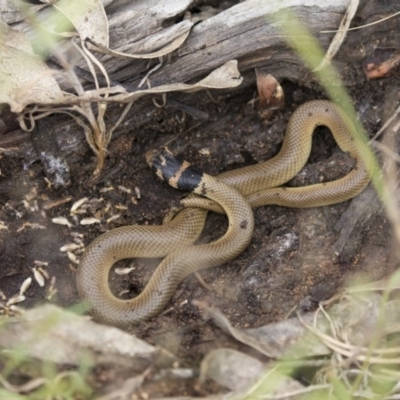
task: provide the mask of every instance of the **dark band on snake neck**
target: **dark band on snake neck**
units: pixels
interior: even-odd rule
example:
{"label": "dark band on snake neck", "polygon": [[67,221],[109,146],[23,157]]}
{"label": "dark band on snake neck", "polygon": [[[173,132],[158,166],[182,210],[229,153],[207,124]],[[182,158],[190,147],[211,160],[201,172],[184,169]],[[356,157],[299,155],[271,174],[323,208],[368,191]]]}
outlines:
{"label": "dark band on snake neck", "polygon": [[195,168],[189,163],[174,156],[167,148],[160,150],[151,150],[146,155],[146,160],[156,172],[159,177],[165,181],[171,186],[177,189],[190,192],[195,192],[198,188],[203,178],[203,172],[201,172]]}

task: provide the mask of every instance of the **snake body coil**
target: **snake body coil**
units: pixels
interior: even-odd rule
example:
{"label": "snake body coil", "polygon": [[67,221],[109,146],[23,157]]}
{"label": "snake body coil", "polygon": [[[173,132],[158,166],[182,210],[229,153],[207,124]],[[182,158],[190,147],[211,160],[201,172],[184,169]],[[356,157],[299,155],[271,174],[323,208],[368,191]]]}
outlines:
{"label": "snake body coil", "polygon": [[[115,244],[110,238],[110,232],[96,239],[85,252],[77,273],[77,282],[78,290],[83,298],[90,303],[92,312],[96,319],[103,320],[113,325],[126,326],[156,315],[161,311],[174,293],[179,283],[188,275],[201,269],[219,265],[237,256],[246,248],[250,241],[254,230],[254,219],[252,210],[249,204],[234,188],[222,183],[211,177],[198,171],[186,162],[181,162],[166,151],[147,153],[148,162],[156,169],[158,175],[172,186],[182,190],[190,191],[217,201],[228,212],[229,224],[227,232],[222,238],[210,244],[197,246],[193,245],[179,246],[162,261],[149,281],[144,291],[134,299],[128,300],[121,300],[112,295],[108,285],[108,273],[113,264],[120,259],[131,257],[149,257],[140,252],[140,238],[133,253],[128,243],[122,241]],[[156,256],[166,256],[165,251],[159,251]],[[84,267],[87,265],[97,265],[96,269]],[[231,248],[231,242],[235,243],[235,249]],[[102,262],[98,263],[100,257]]]}
{"label": "snake body coil", "polygon": [[[198,194],[189,196],[181,202],[186,207],[167,223],[160,226],[125,226],[110,231],[95,239],[85,251],[77,272],[77,287],[82,300],[88,302],[94,317],[109,324],[125,327],[158,314],[173,295],[178,284],[189,274],[203,268],[219,265],[238,256],[249,243],[253,229],[253,216],[250,208],[268,204],[276,204],[291,207],[314,207],[342,202],[359,194],[370,181],[366,166],[349,132],[353,127],[351,121],[339,107],[328,101],[316,100],[305,104],[297,109],[289,121],[282,147],[278,155],[262,163],[223,173],[214,178],[197,172],[187,164],[176,162],[168,153],[160,154],[152,153],[147,158],[160,176],[174,186]],[[313,130],[320,125],[328,126],[341,150],[347,152],[357,161],[352,171],[343,178],[330,182],[295,188],[278,188],[295,176],[305,164],[310,154]],[[111,293],[108,283],[109,270],[115,262],[121,259],[136,257],[166,257],[158,267],[143,292],[132,300],[119,300]],[[207,245],[193,245],[203,228],[208,209],[227,213],[229,220],[228,232],[220,239]]]}

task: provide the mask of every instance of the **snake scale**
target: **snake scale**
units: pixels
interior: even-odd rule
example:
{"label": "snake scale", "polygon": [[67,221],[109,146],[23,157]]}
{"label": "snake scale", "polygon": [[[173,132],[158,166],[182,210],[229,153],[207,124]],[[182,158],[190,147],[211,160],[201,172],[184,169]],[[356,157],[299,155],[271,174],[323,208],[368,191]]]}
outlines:
{"label": "snake scale", "polygon": [[[290,118],[280,152],[274,157],[262,163],[223,173],[214,178],[199,172],[185,162],[179,162],[167,152],[150,152],[145,159],[156,170],[158,175],[174,187],[194,192],[181,202],[184,207],[173,219],[159,226],[124,226],[109,231],[94,240],[85,251],[77,271],[76,279],[78,291],[83,301],[88,304],[95,319],[121,327],[127,327],[159,314],[173,295],[179,283],[188,275],[198,270],[221,264],[238,256],[247,246],[251,239],[254,223],[251,209],[262,205],[273,204],[299,208],[324,206],[348,200],[361,192],[370,180],[366,165],[349,132],[352,122],[341,108],[327,100],[315,100],[300,106]],[[331,131],[340,149],[350,154],[356,161],[355,167],[344,177],[331,182],[293,188],[280,187],[297,174],[306,163],[311,151],[312,135],[316,127],[321,125],[327,126]],[[109,272],[113,264],[119,260],[133,257],[164,258],[140,295],[130,300],[119,299],[111,293],[108,282]],[[213,243],[202,245],[193,245],[203,229],[208,210],[227,213],[230,227],[223,237]]]}

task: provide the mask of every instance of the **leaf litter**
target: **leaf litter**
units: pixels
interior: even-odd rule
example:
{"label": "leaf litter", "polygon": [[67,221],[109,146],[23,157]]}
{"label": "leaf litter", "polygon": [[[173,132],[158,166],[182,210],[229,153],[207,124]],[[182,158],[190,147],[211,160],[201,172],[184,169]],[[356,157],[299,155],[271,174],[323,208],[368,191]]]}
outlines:
{"label": "leaf litter", "polygon": [[[145,95],[160,94],[176,91],[188,92],[211,88],[230,88],[238,86],[242,82],[236,61],[231,61],[211,72],[208,77],[195,84],[186,84],[177,82],[152,88],[147,76],[148,89],[135,90],[131,93],[121,86],[112,86],[106,70],[93,53],[101,51],[112,57],[121,57],[137,59],[147,59],[164,57],[181,46],[189,35],[193,24],[188,20],[178,24],[178,29],[172,28],[164,30],[155,36],[163,35],[162,47],[160,49],[160,38],[153,37],[147,53],[133,54],[109,49],[109,30],[107,17],[102,2],[98,0],[61,0],[47,5],[51,10],[41,22],[42,27],[53,34],[57,34],[62,41],[61,45],[56,41],[52,42],[46,38],[47,51],[54,56],[64,70],[58,71],[52,70],[33,52],[31,44],[26,34],[21,31],[16,31],[3,23],[0,38],[0,49],[2,53],[2,62],[0,66],[0,82],[3,88],[0,98],[0,102],[9,104],[12,112],[18,113],[21,127],[26,130],[33,130],[36,120],[55,113],[61,113],[69,115],[83,128],[87,141],[97,158],[97,164],[93,174],[94,178],[98,177],[103,168],[108,145],[117,126],[121,123],[133,102]],[[60,48],[69,48],[68,53],[84,60],[95,84],[95,90],[85,90],[75,73],[74,68]],[[106,126],[105,120],[108,103],[127,103],[118,121],[112,126]],[[57,10],[69,21],[69,26],[75,28],[76,32],[56,32],[52,28],[60,18],[53,12]],[[57,82],[57,76],[61,76],[70,83],[76,94],[64,92]],[[100,86],[99,80],[106,82],[105,86]],[[9,45],[14,42],[19,44],[14,47]],[[30,122],[29,128],[25,120]]]}

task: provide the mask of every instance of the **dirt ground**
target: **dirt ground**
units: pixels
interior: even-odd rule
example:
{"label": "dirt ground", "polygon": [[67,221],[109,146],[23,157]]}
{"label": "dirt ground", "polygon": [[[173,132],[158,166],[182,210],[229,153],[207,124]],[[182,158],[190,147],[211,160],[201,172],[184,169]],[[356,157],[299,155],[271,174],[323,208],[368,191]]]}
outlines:
{"label": "dirt ground", "polygon": [[[46,184],[40,162],[30,164],[16,153],[4,153],[0,160],[1,179],[4,187],[35,187],[37,192],[24,202],[21,195],[4,190],[0,219],[5,227],[0,233],[1,266],[0,289],[8,299],[15,294],[27,277],[32,276],[36,261],[49,263],[42,267],[50,277],[42,288],[35,281],[26,292],[26,300],[19,306],[29,307],[49,301],[67,308],[80,302],[75,285],[75,265],[60,248],[73,241],[77,232],[85,245],[107,230],[129,224],[160,224],[164,215],[184,194],[162,183],[145,163],[144,155],[147,150],[167,144],[170,149],[211,175],[267,160],[279,151],[288,118],[299,105],[311,99],[323,98],[323,93],[283,82],[286,107],[267,124],[261,121],[254,103],[255,86],[228,92],[212,92],[212,98],[205,92],[192,97],[175,94],[174,98],[209,114],[209,121],[200,121],[172,106],[157,110],[154,120],[139,132],[133,132],[126,126],[119,129],[111,143],[104,173],[100,180],[92,185],[89,180],[94,166],[94,158],[89,148],[79,164],[71,165],[71,186],[55,189]],[[275,206],[261,207],[255,211],[255,230],[251,244],[242,255],[224,265],[201,272],[206,288],[193,276],[185,279],[166,309],[160,316],[138,326],[133,333],[151,343],[163,345],[179,357],[182,366],[195,367],[209,350],[221,347],[241,348],[242,346],[226,335],[211,321],[203,318],[202,314],[192,303],[193,299],[201,300],[221,310],[236,327],[256,327],[292,316],[296,309],[313,310],[319,302],[332,296],[351,279],[360,278],[369,281],[383,278],[396,268],[390,225],[380,207],[376,207],[369,218],[358,224],[344,247],[336,247],[342,233],[337,224],[351,202],[313,209],[291,209]],[[329,131],[323,128],[316,133],[309,165],[289,184],[300,186],[335,179],[347,173],[353,164],[349,157],[340,153]],[[362,122],[372,137],[387,116],[384,99],[396,84],[394,77],[382,81],[372,81],[349,89]],[[111,271],[110,280],[114,292],[129,297],[140,293],[159,260],[125,260],[116,267],[135,267],[129,274],[121,276]],[[148,392],[166,396],[173,394],[206,394],[219,389],[209,385],[205,388],[192,383],[187,387],[166,385],[148,386]],[[211,214],[200,242],[208,242],[221,236],[227,228],[226,217]],[[70,216],[70,208],[74,202],[85,197],[90,199],[86,214]],[[115,378],[111,367],[106,374],[94,371],[93,379],[101,386]],[[72,223],[70,227],[53,223],[52,218],[65,217]],[[82,226],[78,221],[91,217],[98,218],[100,223]],[[71,201],[49,208],[49,203],[69,197]],[[55,295],[49,290],[51,277],[55,277]]]}

